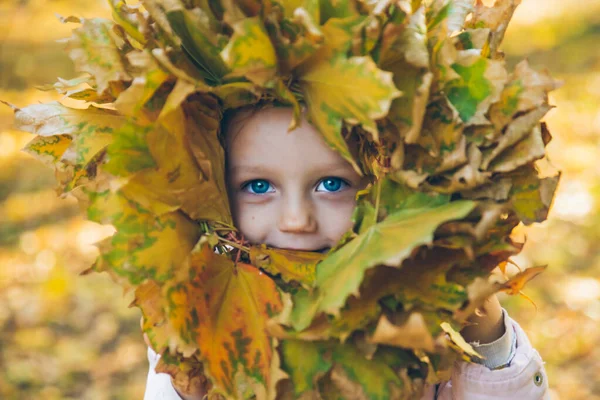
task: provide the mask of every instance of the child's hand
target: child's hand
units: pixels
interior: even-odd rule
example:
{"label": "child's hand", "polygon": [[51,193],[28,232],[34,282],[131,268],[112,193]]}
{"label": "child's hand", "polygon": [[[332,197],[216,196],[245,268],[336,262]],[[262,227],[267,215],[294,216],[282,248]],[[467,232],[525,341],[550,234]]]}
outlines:
{"label": "child's hand", "polygon": [[[196,379],[192,379],[190,384],[183,387],[182,385],[178,384],[179,382],[171,377],[171,383],[179,395],[183,400],[199,400],[203,398],[206,393],[199,377]],[[146,333],[142,335],[147,346],[151,348],[155,351]],[[142,316],[140,323],[142,330],[143,328],[143,318]]]}
{"label": "child's hand", "polygon": [[504,322],[502,316],[502,309],[496,295],[494,295],[487,299],[481,308],[483,312],[481,316],[474,314],[468,319],[469,325],[462,329],[460,333],[467,342],[479,342],[479,344],[485,344],[493,342],[501,337],[505,332]]}

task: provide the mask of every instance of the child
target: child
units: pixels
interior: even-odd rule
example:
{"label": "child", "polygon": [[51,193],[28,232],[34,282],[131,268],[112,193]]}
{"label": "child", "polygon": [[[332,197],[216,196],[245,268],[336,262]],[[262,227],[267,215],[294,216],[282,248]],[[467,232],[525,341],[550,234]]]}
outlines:
{"label": "child", "polygon": [[[293,113],[290,108],[271,107],[255,110],[237,112],[227,124],[224,132],[226,140],[228,187],[235,224],[250,243],[265,243],[271,247],[322,252],[331,248],[352,225],[351,220],[357,191],[366,183],[338,153],[328,147],[317,130],[304,119],[299,128],[288,134],[287,129]],[[486,358],[479,365],[462,362],[455,363],[450,381],[434,386],[428,386],[422,399],[549,399],[547,378],[540,355],[530,344],[524,331],[500,306],[494,295],[484,306],[485,317],[473,316],[470,320],[472,324],[460,333]],[[144,400],[201,399],[204,394],[199,390],[194,393],[179,392],[174,388],[169,375],[153,372],[159,357],[149,346],[148,355],[150,366]]]}

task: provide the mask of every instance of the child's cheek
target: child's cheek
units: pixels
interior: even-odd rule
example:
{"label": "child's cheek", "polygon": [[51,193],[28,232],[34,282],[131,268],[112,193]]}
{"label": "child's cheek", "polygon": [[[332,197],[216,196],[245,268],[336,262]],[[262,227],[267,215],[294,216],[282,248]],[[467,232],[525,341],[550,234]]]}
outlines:
{"label": "child's cheek", "polygon": [[317,214],[319,226],[322,234],[323,234],[335,243],[352,227],[352,222],[351,218],[355,207],[354,197],[352,195],[343,201],[331,202],[325,202],[320,205],[318,214]]}
{"label": "child's cheek", "polygon": [[268,208],[263,205],[244,202],[238,202],[235,207],[234,216],[234,222],[236,226],[244,236],[245,239],[252,243],[256,244],[265,242],[269,232],[269,227],[272,223],[273,213],[268,213]]}

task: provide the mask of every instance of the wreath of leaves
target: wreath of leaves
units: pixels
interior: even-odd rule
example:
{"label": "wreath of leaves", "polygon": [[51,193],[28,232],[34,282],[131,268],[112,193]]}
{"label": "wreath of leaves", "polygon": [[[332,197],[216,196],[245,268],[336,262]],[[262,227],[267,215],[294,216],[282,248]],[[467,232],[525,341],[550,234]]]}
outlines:
{"label": "wreath of leaves", "polygon": [[[79,24],[65,44],[82,77],[47,85],[82,105],[74,108],[55,102],[15,109],[16,127],[37,135],[24,150],[55,168],[59,195],[75,195],[91,221],[115,226],[116,233],[99,244],[100,257],[89,271],[106,272],[126,290],[135,290],[135,302],[145,316],[143,330],[162,357],[156,370],[171,374],[182,386],[201,376],[211,396],[230,398],[300,398],[395,399],[418,397],[424,384],[444,380],[457,356],[470,361],[479,355],[458,334],[462,324],[489,295],[502,290],[513,294],[544,268],[531,268],[502,283],[489,280],[490,271],[523,247],[509,238],[514,226],[545,220],[559,176],[541,178],[535,166],[551,137],[541,118],[549,111],[548,92],[559,86],[546,72],[533,71],[524,60],[509,74],[499,46],[519,0],[498,0],[493,7],[468,0],[411,0],[383,1],[353,0],[143,0],[138,5],[112,0],[113,20],[67,17],[62,22]],[[275,249],[244,243],[232,223],[224,180],[224,155],[219,136],[224,111],[267,101],[285,104],[294,109],[291,131],[300,124],[301,106],[325,140],[361,173],[372,177],[372,184],[358,196],[353,228],[328,255]],[[346,142],[351,135],[359,140],[359,153],[353,157]]]}

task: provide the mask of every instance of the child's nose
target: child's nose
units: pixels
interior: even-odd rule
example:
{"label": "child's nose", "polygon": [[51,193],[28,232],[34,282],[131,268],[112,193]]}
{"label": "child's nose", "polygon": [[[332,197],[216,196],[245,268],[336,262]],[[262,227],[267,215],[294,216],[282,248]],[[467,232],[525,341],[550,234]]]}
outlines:
{"label": "child's nose", "polygon": [[317,222],[314,216],[310,202],[303,199],[295,198],[289,198],[284,200],[279,219],[279,228],[282,232],[301,233],[311,233],[316,231],[317,227]]}

